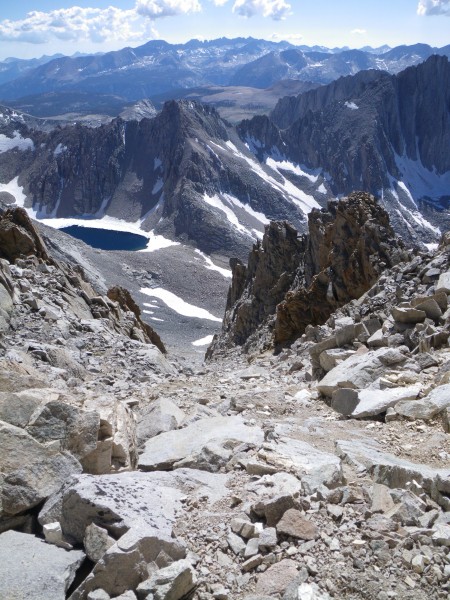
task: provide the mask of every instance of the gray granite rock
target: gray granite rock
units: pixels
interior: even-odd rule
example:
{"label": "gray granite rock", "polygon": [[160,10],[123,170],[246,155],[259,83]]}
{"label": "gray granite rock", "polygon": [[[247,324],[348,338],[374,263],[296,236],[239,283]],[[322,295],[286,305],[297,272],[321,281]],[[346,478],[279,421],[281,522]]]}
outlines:
{"label": "gray granite rock", "polygon": [[268,463],[275,466],[281,471],[293,472],[302,480],[302,486],[307,493],[313,493],[322,483],[330,487],[335,487],[342,482],[342,474],[340,460],[336,455],[321,451],[306,442],[287,437],[283,437],[276,441],[265,443],[259,453],[259,457],[264,459]]}
{"label": "gray granite rock", "polygon": [[362,418],[377,415],[384,412],[389,408],[395,406],[399,401],[406,400],[415,399],[421,391],[421,385],[417,384],[412,386],[374,390],[367,389],[361,390],[357,390],[349,388],[339,388],[333,392],[331,405],[334,410],[346,416],[350,416],[354,418]]}
{"label": "gray granite rock", "polygon": [[86,530],[91,523],[95,522],[117,540],[102,556],[90,574],[71,596],[71,600],[81,600],[90,591],[100,588],[113,596],[135,589],[139,583],[148,577],[147,564],[155,561],[162,550],[174,561],[185,557],[185,545],[173,535],[172,526],[188,490],[191,498],[202,496],[213,502],[225,496],[227,492],[225,485],[227,479],[226,475],[214,475],[204,472],[181,469],[170,473],[149,473],[125,472],[118,475],[81,475],[65,486],[63,490],[48,500],[40,514],[41,523],[59,520],[66,537],[79,543],[84,539]]}
{"label": "gray granite rock", "polygon": [[376,379],[382,375],[386,368],[387,362],[394,364],[403,362],[407,359],[399,352],[397,357],[392,356],[393,350],[388,348],[380,348],[380,349],[362,353],[358,352],[352,356],[348,358],[326,374],[324,378],[318,383],[317,388],[324,395],[331,397],[334,391],[339,388],[345,388],[362,389],[366,388]]}
{"label": "gray granite rock", "polygon": [[109,536],[107,531],[93,523],[92,523],[86,527],[83,543],[86,553],[89,559],[95,562],[99,561],[101,558],[110,547],[114,545],[115,540]]}
{"label": "gray granite rock", "polygon": [[450,384],[445,384],[434,389],[426,396],[418,400],[407,401],[406,399],[395,404],[394,406],[396,413],[409,419],[414,419],[428,420],[445,411],[450,407]]}
{"label": "gray granite rock", "polygon": [[447,271],[440,274],[438,281],[435,287],[435,292],[443,291],[447,294],[450,294],[450,271]]}
{"label": "gray granite rock", "polygon": [[149,594],[153,594],[154,600],[179,600],[185,597],[195,588],[197,581],[195,572],[188,560],[178,560],[167,567],[157,571],[147,580],[141,583],[137,589],[137,595],[139,599],[147,598]]}
{"label": "gray granite rock", "polygon": [[166,398],[160,398],[144,408],[139,410],[138,417],[137,431],[138,443],[141,444],[158,434],[176,429],[180,426],[186,414],[175,404],[170,400]]}
{"label": "gray granite rock", "polygon": [[259,445],[263,440],[263,431],[258,427],[250,427],[245,425],[241,417],[224,417],[220,416],[197,421],[182,429],[163,433],[147,441],[142,454],[139,459],[139,466],[142,470],[149,471],[170,469],[178,462],[193,456],[200,455],[199,461],[204,468],[204,463],[200,453],[208,444],[213,443],[217,446],[226,446],[231,447],[240,441]]}
{"label": "gray granite rock", "polygon": [[447,496],[450,486],[450,468],[437,469],[424,464],[411,462],[397,457],[391,454],[383,452],[382,447],[372,440],[354,440],[352,441],[340,441],[336,442],[337,451],[343,460],[351,464],[358,469],[365,470],[374,478],[375,482],[383,484],[391,488],[405,488],[407,483],[413,480],[420,484],[431,497],[446,510],[449,510],[450,506]]}
{"label": "gray granite rock", "polygon": [[65,600],[67,591],[75,576],[76,571],[84,559],[84,553],[79,550],[68,551],[47,543],[42,540],[31,535],[13,531],[8,531],[0,535],[0,598],[7,600],[31,599],[36,600]]}
{"label": "gray granite rock", "polygon": [[5,475],[0,483],[2,512],[12,516],[35,506],[57,491],[70,476],[81,472],[81,465],[72,455],[49,448],[37,441],[22,429],[0,421],[0,471]]}

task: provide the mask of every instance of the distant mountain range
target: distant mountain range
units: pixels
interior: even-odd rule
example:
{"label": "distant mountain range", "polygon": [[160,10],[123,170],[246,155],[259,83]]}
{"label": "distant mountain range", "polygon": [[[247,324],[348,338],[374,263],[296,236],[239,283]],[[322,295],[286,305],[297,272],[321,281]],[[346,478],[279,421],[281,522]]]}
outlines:
{"label": "distant mountain range", "polygon": [[204,252],[244,256],[270,220],[286,219],[301,231],[305,229],[307,213],[314,207],[325,206],[328,200],[360,189],[374,193],[389,213],[394,227],[408,243],[435,242],[450,223],[448,209],[450,202],[450,64],[446,57],[435,56],[394,76],[382,71],[365,71],[279,101],[271,116],[257,116],[234,127],[212,107],[189,100],[167,102],[160,113],[153,117],[151,104],[141,106],[140,115],[131,114],[131,121],[120,118],[95,128],[78,125],[56,127],[6,108],[0,110],[0,191],[19,197],[19,203],[32,208],[38,218],[110,216],[135,223],[144,229],[190,243]]}
{"label": "distant mountain range", "polygon": [[241,86],[264,89],[272,86],[281,80],[293,80],[307,82],[311,85],[326,84],[342,76],[352,75],[362,70],[373,69],[396,73],[409,66],[419,64],[433,54],[450,55],[450,46],[435,49],[425,44],[387,48],[355,50],[317,47],[295,46],[286,42],[274,42],[249,38],[221,39],[203,42],[195,39],[185,44],[170,44],[161,40],[154,40],[136,48],[128,48],[99,55],[47,58],[30,61],[9,60],[0,64],[0,99],[5,103],[37,115],[38,110],[42,116],[58,115],[64,102],[74,105],[81,94],[85,96],[81,108],[83,113],[95,112],[100,108],[108,114],[119,115],[118,102],[126,103],[142,99],[178,99],[186,96],[186,90],[196,89],[198,94],[208,94],[207,88],[213,86]]}

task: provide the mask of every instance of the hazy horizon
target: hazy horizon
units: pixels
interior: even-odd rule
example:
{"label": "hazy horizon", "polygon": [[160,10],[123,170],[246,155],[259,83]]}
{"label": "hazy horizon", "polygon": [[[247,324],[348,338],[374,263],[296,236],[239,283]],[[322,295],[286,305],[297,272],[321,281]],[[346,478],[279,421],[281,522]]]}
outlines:
{"label": "hazy horizon", "polygon": [[208,39],[246,37],[276,41],[288,41],[295,45],[356,48],[407,45],[425,43],[437,48],[449,44],[450,0],[379,0],[362,3],[356,0],[343,0],[332,5],[324,0],[178,0],[123,0],[114,2],[83,0],[76,2],[64,0],[24,0],[19,3],[10,3],[2,8],[2,19],[0,23],[0,61],[9,58],[36,58],[46,55],[62,54],[70,56],[77,52],[88,54],[117,50],[127,46],[135,47],[153,39],[162,39],[171,43],[184,43],[192,39]]}

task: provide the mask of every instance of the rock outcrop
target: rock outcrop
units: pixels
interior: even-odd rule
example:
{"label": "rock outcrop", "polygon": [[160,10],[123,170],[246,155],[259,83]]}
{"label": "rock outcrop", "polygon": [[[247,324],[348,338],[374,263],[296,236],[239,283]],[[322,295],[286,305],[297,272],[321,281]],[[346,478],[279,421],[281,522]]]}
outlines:
{"label": "rock outcrop", "polygon": [[136,303],[127,289],[119,286],[114,287],[109,289],[107,293],[107,297],[114,302],[118,302],[119,308],[126,312],[131,312],[135,315],[137,326],[132,333],[132,339],[136,339],[145,343],[150,343],[157,347],[163,354],[166,354],[166,349],[159,335],[146,323],[141,320],[141,311]]}
{"label": "rock outcrop", "polygon": [[395,235],[389,223],[388,215],[372,195],[361,193],[355,193],[338,202],[330,202],[327,210],[313,210],[308,217],[309,233],[299,238],[297,232],[287,224],[273,223],[267,227],[262,243],[255,245],[246,268],[239,262],[232,262],[233,276],[222,330],[208,351],[209,358],[221,347],[248,346],[256,336],[265,336],[265,344],[272,344],[278,347],[292,342],[303,334],[308,325],[323,324],[335,309],[360,296],[374,284],[383,270],[403,260],[408,256],[401,242]]}
{"label": "rock outcrop", "polygon": [[0,217],[0,258],[13,262],[18,258],[24,258],[34,256],[47,262],[51,261],[43,242],[39,234],[34,227],[26,211],[20,208],[12,208],[5,211]]}
{"label": "rock outcrop", "polygon": [[[0,393],[0,473],[0,530],[26,526],[33,521],[32,510],[60,488],[71,476],[83,472],[99,474],[133,469],[137,466],[136,419],[129,405],[116,397],[111,387],[101,385],[100,392],[95,392],[95,374],[120,377],[119,362],[114,363],[116,353],[121,353],[128,343],[135,356],[135,368],[140,377],[141,368],[151,368],[154,373],[172,373],[176,372],[153,342],[164,348],[159,336],[140,319],[138,308],[129,294],[120,288],[112,291],[110,297],[98,295],[84,279],[82,269],[60,263],[53,259],[25,211],[20,208],[6,210],[0,217]],[[104,373],[96,356],[104,355],[110,348],[110,359],[102,359]]]}

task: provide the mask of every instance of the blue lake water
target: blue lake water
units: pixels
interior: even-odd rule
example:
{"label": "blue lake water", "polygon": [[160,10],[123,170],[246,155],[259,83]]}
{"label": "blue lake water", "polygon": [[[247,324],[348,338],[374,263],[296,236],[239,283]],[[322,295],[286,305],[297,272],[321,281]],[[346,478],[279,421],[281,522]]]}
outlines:
{"label": "blue lake water", "polygon": [[146,237],[133,233],[100,229],[96,228],[82,227],[76,225],[66,227],[60,230],[82,241],[95,248],[105,250],[121,250],[136,251],[146,248],[148,241]]}

